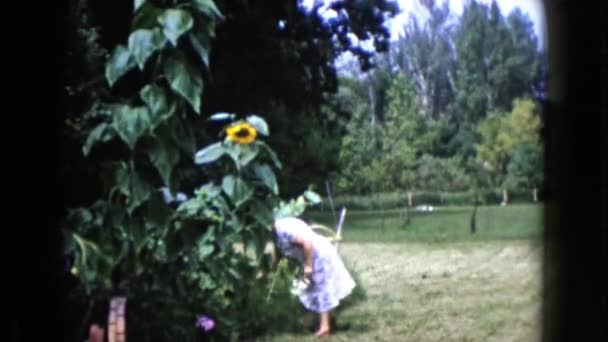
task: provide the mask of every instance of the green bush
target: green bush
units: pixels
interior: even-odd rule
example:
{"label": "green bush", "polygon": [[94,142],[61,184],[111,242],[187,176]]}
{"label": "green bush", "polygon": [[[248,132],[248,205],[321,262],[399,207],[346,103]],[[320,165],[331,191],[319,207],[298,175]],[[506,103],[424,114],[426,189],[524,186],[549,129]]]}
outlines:
{"label": "green bush", "polygon": [[248,335],[253,338],[266,334],[302,331],[304,328],[301,317],[305,313],[297,298],[291,294],[292,281],[297,277],[298,271],[295,265],[287,263],[286,260],[280,263],[276,271],[271,273],[267,279],[263,281],[258,281],[257,286],[252,286],[247,296],[248,305],[241,311],[240,318],[243,323],[242,330],[249,331]]}

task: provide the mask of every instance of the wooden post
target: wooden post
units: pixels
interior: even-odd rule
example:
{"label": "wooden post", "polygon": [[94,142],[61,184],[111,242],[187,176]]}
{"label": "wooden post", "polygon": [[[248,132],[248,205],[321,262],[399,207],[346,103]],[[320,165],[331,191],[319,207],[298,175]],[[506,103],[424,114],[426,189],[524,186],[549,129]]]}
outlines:
{"label": "wooden post", "polygon": [[533,201],[536,202],[538,201],[538,194],[536,186],[533,190]]}
{"label": "wooden post", "polygon": [[405,216],[404,221],[404,226],[405,226],[409,225],[410,221],[410,211],[409,213],[410,207],[408,206],[405,207],[405,213],[404,211]]}
{"label": "wooden post", "polygon": [[475,203],[474,207],[470,220],[470,232],[471,234],[475,234],[476,232],[476,217],[477,207],[477,203]]}
{"label": "wooden post", "polygon": [[384,207],[385,206],[381,205],[381,232],[384,233],[384,218],[385,220],[384,213]]}
{"label": "wooden post", "polygon": [[126,328],[125,311],[126,297],[113,297],[110,302],[110,308],[108,322],[108,342],[126,342]]}
{"label": "wooden post", "polygon": [[503,199],[501,204],[502,206],[506,206],[508,203],[508,194],[506,189],[503,189]]}
{"label": "wooden post", "polygon": [[411,191],[408,191],[408,206],[410,206],[411,208],[412,204],[412,195]]}

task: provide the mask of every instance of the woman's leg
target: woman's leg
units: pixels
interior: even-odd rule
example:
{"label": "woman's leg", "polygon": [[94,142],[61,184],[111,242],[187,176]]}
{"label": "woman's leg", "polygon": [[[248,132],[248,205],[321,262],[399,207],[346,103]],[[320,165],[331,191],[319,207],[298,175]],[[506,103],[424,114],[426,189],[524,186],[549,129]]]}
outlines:
{"label": "woman's leg", "polygon": [[320,336],[329,335],[330,331],[330,311],[325,311],[327,312],[322,312],[320,315],[320,321],[319,328],[315,335]]}

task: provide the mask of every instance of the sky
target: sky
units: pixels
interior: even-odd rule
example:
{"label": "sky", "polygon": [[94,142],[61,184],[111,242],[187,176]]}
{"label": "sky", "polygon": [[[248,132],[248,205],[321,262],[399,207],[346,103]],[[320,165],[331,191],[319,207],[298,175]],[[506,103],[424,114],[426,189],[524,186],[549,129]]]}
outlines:
{"label": "sky", "polygon": [[[514,8],[519,7],[523,12],[528,14],[534,25],[534,29],[536,34],[539,39],[539,43],[546,47],[546,25],[542,0],[496,0],[504,17],[509,14]],[[387,24],[391,31],[392,39],[397,39],[404,23],[406,22],[410,14],[414,14],[420,19],[425,18],[425,11],[418,2],[417,0],[397,0],[401,9],[403,11],[394,18]],[[447,0],[453,13],[459,15],[462,13],[463,3],[468,0]],[[304,5],[310,8],[313,3],[318,0],[303,0]],[[336,14],[331,11],[326,11],[323,16],[330,17]],[[479,2],[489,4],[493,0],[476,0]],[[319,0],[322,2],[329,3],[331,0]],[[437,0],[438,4],[446,0]],[[322,6],[321,11],[324,11]]]}
{"label": "sky", "polygon": [[[535,32],[541,44],[546,44],[545,35],[546,25],[544,11],[542,0],[496,0],[503,16],[507,16],[512,10],[518,7],[529,16],[533,23]],[[402,12],[394,18],[390,24],[393,39],[398,35],[405,22],[411,13],[420,18],[424,18],[425,12],[417,0],[398,0]],[[462,14],[463,4],[466,0],[448,0],[452,12],[457,15]],[[490,4],[492,0],[477,0],[477,2]],[[439,4],[445,0],[438,0]]]}

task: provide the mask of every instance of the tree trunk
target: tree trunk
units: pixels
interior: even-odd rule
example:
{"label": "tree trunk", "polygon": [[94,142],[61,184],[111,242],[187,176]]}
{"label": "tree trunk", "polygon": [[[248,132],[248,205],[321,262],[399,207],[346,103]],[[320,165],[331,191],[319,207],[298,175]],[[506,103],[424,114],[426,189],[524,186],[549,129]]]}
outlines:
{"label": "tree trunk", "polygon": [[375,126],[375,99],[374,88],[370,78],[370,80],[368,88],[368,97],[370,109],[370,126],[373,127]]}

